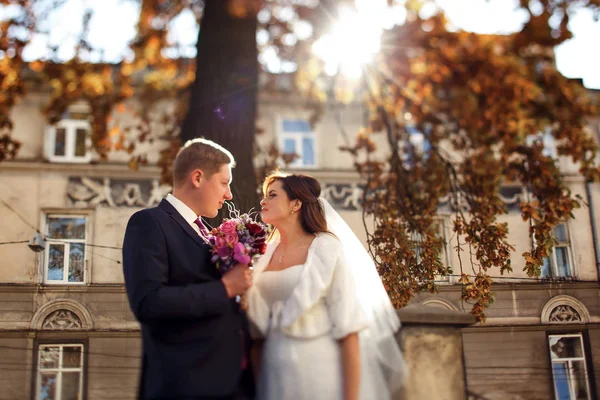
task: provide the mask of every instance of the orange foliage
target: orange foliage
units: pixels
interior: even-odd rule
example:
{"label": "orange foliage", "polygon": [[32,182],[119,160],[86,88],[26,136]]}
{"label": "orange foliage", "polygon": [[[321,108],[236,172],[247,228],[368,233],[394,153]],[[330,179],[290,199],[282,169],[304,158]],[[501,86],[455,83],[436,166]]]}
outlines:
{"label": "orange foliage", "polygon": [[[572,216],[572,210],[581,206],[581,200],[570,193],[554,160],[543,154],[543,146],[532,138],[541,132],[549,132],[559,144],[559,153],[579,163],[581,172],[586,178],[598,180],[600,169],[596,163],[597,145],[586,129],[587,119],[599,111],[581,84],[561,76],[553,62],[553,47],[570,37],[566,24],[569,15],[565,13],[558,34],[549,28],[548,17],[568,6],[569,2],[541,1],[546,11],[530,20],[519,33],[506,36],[484,35],[448,31],[446,18],[440,13],[424,21],[411,11],[406,23],[385,33],[383,50],[376,61],[367,68],[365,79],[347,90],[364,94],[371,111],[369,126],[357,135],[355,146],[348,150],[357,157],[357,168],[367,184],[363,199],[364,215],[374,217],[374,230],[368,233],[368,243],[384,283],[395,306],[402,307],[420,290],[436,291],[435,277],[452,273],[441,261],[442,243],[435,228],[438,205],[442,198],[450,197],[456,243],[451,244],[459,255],[462,299],[472,304],[472,313],[481,321],[485,320],[485,309],[492,301],[490,270],[497,270],[501,274],[511,271],[510,255],[515,250],[508,242],[508,226],[497,219],[508,211],[499,194],[503,183],[518,181],[527,189],[531,200],[521,203],[523,220],[530,222],[530,234],[535,239],[532,251],[524,254],[526,273],[533,277],[539,276],[541,265],[553,247],[552,227]],[[312,65],[299,72],[304,87],[328,87],[328,78]],[[384,160],[374,158],[374,135],[384,135],[390,156]],[[410,136],[416,129],[428,144],[426,151],[411,144]],[[583,4],[595,9],[598,1]],[[528,7],[529,1],[522,1],[522,7]]]}

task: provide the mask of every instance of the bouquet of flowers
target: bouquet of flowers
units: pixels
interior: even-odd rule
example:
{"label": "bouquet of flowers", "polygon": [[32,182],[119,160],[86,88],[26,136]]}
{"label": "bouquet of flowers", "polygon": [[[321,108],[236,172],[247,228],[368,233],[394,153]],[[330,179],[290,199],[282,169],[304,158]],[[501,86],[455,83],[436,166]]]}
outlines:
{"label": "bouquet of flowers", "polygon": [[220,226],[212,229],[209,233],[208,240],[212,247],[212,253],[211,262],[215,264],[220,273],[223,274],[233,267],[237,263],[252,265],[255,260],[265,253],[266,249],[266,240],[269,230],[266,225],[256,220],[251,213],[240,214],[237,210],[230,209],[231,218],[224,219]]}

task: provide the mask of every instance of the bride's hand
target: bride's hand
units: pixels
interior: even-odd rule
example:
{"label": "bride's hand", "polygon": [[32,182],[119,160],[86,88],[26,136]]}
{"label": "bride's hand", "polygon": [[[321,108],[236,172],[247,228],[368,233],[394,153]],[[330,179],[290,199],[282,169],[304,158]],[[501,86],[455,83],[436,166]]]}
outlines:
{"label": "bride's hand", "polygon": [[240,296],[239,306],[242,311],[247,311],[248,307],[247,294],[245,293]]}

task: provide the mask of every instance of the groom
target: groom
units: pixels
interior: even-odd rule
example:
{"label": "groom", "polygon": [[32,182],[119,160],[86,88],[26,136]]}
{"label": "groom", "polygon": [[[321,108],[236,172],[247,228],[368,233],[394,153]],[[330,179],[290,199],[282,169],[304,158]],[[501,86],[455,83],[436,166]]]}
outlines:
{"label": "groom", "polygon": [[205,242],[206,229],[199,217],[215,217],[226,200],[231,200],[231,170],[236,164],[230,152],[212,141],[194,138],[181,148],[175,159],[173,178],[173,191],[157,207],[139,211],[130,218],[125,235],[123,247],[123,268],[127,293],[132,311],[141,324],[143,351],[139,400],[233,400],[251,398],[252,386],[251,372],[246,368],[247,354],[246,320],[235,300],[236,296],[243,294],[251,285],[251,269],[240,263],[221,277],[210,261],[210,246]]}

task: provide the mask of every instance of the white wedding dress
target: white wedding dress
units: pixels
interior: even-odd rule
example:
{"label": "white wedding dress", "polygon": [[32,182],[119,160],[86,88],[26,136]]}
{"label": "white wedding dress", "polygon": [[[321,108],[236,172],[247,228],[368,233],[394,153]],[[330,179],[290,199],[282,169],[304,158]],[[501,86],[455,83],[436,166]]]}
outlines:
{"label": "white wedding dress", "polygon": [[342,249],[339,240],[329,234],[318,234],[309,248],[305,264],[290,267],[281,271],[264,271],[278,243],[270,244],[267,252],[255,266],[254,275],[255,283],[248,293],[249,308],[248,313],[253,330],[253,336],[264,339],[257,400],[342,400],[343,394],[341,348],[338,340],[351,333],[360,331],[367,326],[366,317],[359,304],[352,275],[343,261]]}
{"label": "white wedding dress", "polygon": [[353,332],[359,332],[361,373],[359,400],[389,400],[402,384],[407,373],[402,354],[395,337],[400,326],[400,322],[370,256],[348,225],[325,199],[320,198],[329,229],[335,236],[319,233],[310,245],[305,263],[279,271],[265,271],[278,244],[277,239],[270,243],[264,256],[254,266],[254,283],[248,292],[248,313],[252,337],[265,340],[260,371],[257,400],[343,400],[343,384],[340,339]]}

